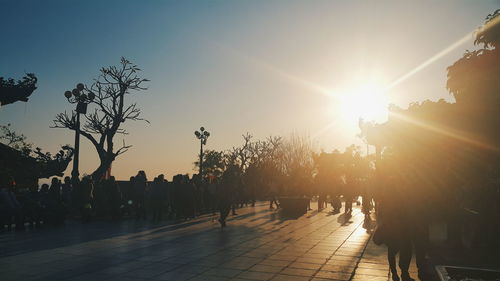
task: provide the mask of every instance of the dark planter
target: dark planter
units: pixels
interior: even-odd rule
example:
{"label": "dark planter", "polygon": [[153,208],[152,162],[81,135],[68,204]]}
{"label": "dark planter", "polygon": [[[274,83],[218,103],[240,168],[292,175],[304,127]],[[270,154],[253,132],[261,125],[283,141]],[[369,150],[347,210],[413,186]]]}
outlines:
{"label": "dark planter", "polygon": [[441,281],[447,281],[472,280],[500,280],[500,271],[491,269],[486,269],[466,267],[448,266],[436,266],[436,270]]}
{"label": "dark planter", "polygon": [[285,215],[299,216],[303,215],[308,212],[307,211],[309,206],[310,198],[298,197],[280,197],[279,200],[282,211]]}

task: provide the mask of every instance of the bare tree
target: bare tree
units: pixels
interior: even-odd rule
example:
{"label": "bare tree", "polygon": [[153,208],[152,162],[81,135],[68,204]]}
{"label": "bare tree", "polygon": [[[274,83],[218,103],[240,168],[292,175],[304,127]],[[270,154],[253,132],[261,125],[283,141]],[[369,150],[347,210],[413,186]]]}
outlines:
{"label": "bare tree", "polygon": [[29,155],[32,151],[32,143],[27,142],[27,138],[25,135],[17,133],[10,128],[11,124],[5,125],[0,125],[0,142],[14,149],[19,151],[25,155]]}
{"label": "bare tree", "polygon": [[238,147],[234,147],[226,152],[226,167],[229,167],[231,165],[235,165],[239,167],[240,173],[244,172],[250,163],[252,156],[252,152],[250,148],[252,144],[251,140],[253,136],[248,132],[242,135],[244,142],[242,146]]}
{"label": "bare tree", "polygon": [[298,176],[305,178],[311,178],[314,170],[314,162],[313,157],[314,153],[314,149],[313,145],[308,137],[294,134],[292,134],[289,138],[285,139],[273,157],[277,163],[278,168],[283,174],[291,177]]}
{"label": "bare tree", "polygon": [[224,162],[226,167],[233,165],[237,166],[242,174],[251,166],[257,167],[263,165],[268,166],[275,162],[277,159],[279,149],[282,144],[282,138],[280,137],[271,136],[264,140],[252,141],[253,136],[248,132],[242,135],[243,139],[243,144],[238,147],[234,147],[231,149],[224,152]]}
{"label": "bare tree", "polygon": [[[126,96],[138,93],[142,90],[148,89],[142,84],[150,80],[139,77],[137,74],[140,70],[137,66],[126,59],[122,57],[119,66],[112,66],[100,69],[101,74],[90,87],[85,86],[80,94],[93,95],[96,97],[92,101],[97,107],[93,113],[85,115],[86,121],[84,122],[80,133],[94,145],[100,160],[100,164],[92,174],[93,178],[96,180],[100,179],[105,172],[110,166],[117,156],[126,152],[131,146],[124,143],[116,150],[113,141],[116,134],[128,134],[125,129],[121,128],[122,123],[124,123],[128,120],[136,120],[148,121],[140,117],[141,111],[135,103],[126,103]],[[54,128],[67,128],[71,130],[76,130],[76,120],[75,115],[66,112],[57,114],[54,120]]]}
{"label": "bare tree", "polygon": [[250,143],[248,149],[250,150],[251,158],[251,164],[258,166],[265,162],[271,161],[274,158],[275,154],[282,143],[282,138],[275,136],[271,136],[264,140],[259,140],[255,142]]}

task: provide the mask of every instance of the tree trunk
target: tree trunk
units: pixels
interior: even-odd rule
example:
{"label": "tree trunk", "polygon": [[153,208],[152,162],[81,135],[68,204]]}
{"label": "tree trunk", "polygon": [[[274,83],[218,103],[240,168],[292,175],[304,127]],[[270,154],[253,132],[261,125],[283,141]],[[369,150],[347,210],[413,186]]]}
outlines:
{"label": "tree trunk", "polygon": [[114,156],[109,156],[107,155],[100,159],[100,164],[98,167],[92,174],[93,181],[96,182],[100,181],[106,172],[109,168],[114,159]]}

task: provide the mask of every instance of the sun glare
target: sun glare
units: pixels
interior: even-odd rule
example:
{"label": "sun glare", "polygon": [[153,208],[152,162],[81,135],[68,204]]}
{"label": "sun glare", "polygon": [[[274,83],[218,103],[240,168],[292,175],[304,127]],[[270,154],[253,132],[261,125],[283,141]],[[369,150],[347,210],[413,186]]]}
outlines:
{"label": "sun glare", "polygon": [[340,109],[341,117],[347,121],[354,121],[356,122],[361,118],[367,121],[373,121],[382,122],[387,120],[388,110],[388,101],[386,96],[384,93],[383,88],[373,84],[363,84],[350,91],[345,92],[339,96],[340,102]]}

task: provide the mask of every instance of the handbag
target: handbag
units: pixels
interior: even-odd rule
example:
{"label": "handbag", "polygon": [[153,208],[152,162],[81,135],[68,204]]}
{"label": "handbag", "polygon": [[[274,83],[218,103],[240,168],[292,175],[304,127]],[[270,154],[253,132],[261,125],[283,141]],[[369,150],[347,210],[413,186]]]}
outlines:
{"label": "handbag", "polygon": [[375,244],[379,246],[383,244],[387,241],[388,230],[385,224],[379,224],[375,230],[373,234],[372,239]]}

